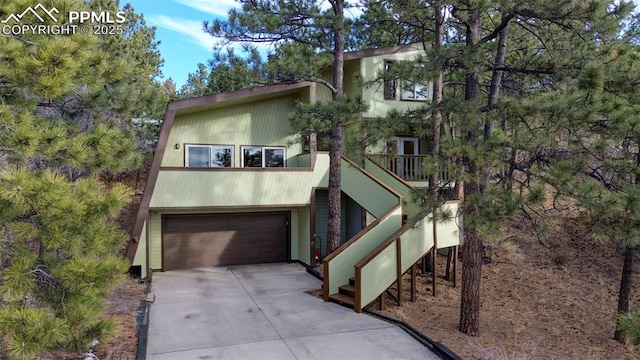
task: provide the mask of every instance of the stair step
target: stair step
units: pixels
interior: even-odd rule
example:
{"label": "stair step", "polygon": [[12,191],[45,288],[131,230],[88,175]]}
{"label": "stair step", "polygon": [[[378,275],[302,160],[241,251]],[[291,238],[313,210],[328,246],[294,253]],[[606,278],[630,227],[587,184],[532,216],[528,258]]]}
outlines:
{"label": "stair step", "polygon": [[329,299],[334,302],[353,308],[354,306],[354,298],[340,293],[337,293],[329,295]]}
{"label": "stair step", "polygon": [[344,285],[339,287],[339,293],[342,294],[346,295],[350,297],[355,298],[355,286],[351,285]]}
{"label": "stair step", "polygon": [[349,285],[354,286],[355,286],[355,277],[351,277],[350,279],[349,277]]}

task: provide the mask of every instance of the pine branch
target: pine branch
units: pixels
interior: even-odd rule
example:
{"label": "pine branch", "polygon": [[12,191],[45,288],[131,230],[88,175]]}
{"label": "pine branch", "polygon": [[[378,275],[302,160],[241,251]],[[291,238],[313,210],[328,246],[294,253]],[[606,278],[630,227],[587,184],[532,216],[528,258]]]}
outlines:
{"label": "pine branch", "polygon": [[501,31],[507,27],[512,19],[513,19],[515,15],[512,9],[508,12],[503,14],[501,23],[489,34],[486,36],[480,39],[479,43],[486,43],[491,41],[498,37]]}
{"label": "pine branch", "polygon": [[0,34],[4,37],[17,40],[24,43],[28,45],[35,46],[39,45],[39,44],[35,42],[29,41],[20,37],[19,37],[11,35]]}
{"label": "pine branch", "polygon": [[54,289],[52,288],[60,289],[64,289],[62,283],[44,270],[44,265],[39,265],[34,269],[30,273],[34,275],[40,287]]}

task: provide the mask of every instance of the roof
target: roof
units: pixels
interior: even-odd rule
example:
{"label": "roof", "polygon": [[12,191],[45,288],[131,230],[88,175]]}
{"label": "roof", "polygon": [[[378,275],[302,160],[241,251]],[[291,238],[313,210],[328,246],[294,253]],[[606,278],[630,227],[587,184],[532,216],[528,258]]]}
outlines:
{"label": "roof", "polygon": [[285,95],[298,92],[304,88],[309,88],[316,85],[310,82],[298,82],[300,83],[271,85],[256,87],[212,95],[188,98],[170,102],[167,106],[167,113],[174,111],[178,114],[182,114],[207,110],[219,107],[234,105],[242,103],[246,103]]}
{"label": "roof", "polygon": [[373,49],[368,49],[349,52],[344,54],[344,60],[351,60],[382,55],[424,50],[428,49],[429,45],[426,43],[411,43],[413,44],[402,45],[391,47],[385,47]]}

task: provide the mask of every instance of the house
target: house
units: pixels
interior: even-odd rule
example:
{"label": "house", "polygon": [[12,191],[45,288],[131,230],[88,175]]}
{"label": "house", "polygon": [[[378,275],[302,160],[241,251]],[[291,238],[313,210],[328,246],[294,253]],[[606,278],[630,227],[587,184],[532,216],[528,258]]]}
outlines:
{"label": "house", "polygon": [[[398,155],[410,160],[389,169],[373,158],[365,158],[360,167],[345,156],[342,161],[342,246],[330,255],[326,254],[327,195],[329,154],[294,142],[287,118],[297,101],[318,101],[331,95],[316,83],[303,82],[295,84],[274,85],[171,102],[168,106],[127,255],[145,278],[155,271],[255,263],[295,261],[314,266],[317,258],[323,258],[325,300],[332,295],[352,304],[358,312],[382,293],[408,269],[433,249],[457,246],[460,242],[456,220],[433,225],[429,216],[419,215],[420,208],[411,195],[413,185],[404,180],[423,180],[406,174],[418,174],[417,161],[425,147],[418,139],[402,133],[394,139]],[[377,87],[360,88],[352,77],[345,79],[345,92],[360,95],[369,105],[369,110],[362,114],[363,122],[393,108],[404,109],[418,106],[429,98],[424,85],[403,85],[398,81]],[[365,80],[397,61],[408,61],[421,51],[416,45],[345,53],[345,74],[357,74]],[[456,201],[444,205],[456,212]],[[372,146],[371,152],[380,151]]]}

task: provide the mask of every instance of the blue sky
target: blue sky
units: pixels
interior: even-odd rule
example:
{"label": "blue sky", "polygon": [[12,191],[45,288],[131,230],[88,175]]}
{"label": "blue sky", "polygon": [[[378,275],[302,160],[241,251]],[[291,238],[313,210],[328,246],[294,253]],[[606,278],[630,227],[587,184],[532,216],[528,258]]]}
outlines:
{"label": "blue sky", "polygon": [[[203,31],[203,20],[226,19],[230,9],[239,7],[239,2],[232,0],[120,0],[121,7],[127,3],[131,3],[137,13],[142,13],[148,26],[156,26],[156,39],[161,42],[159,47],[161,54],[165,61],[162,69],[164,79],[171,78],[175,81],[178,91],[186,81],[188,74],[196,71],[198,62],[206,64],[213,54],[212,48],[218,40]],[[269,53],[270,44],[256,44],[259,48],[260,52],[264,54]],[[348,16],[356,17],[362,12],[359,8],[349,10]],[[239,44],[234,46],[237,52],[242,52]],[[322,8],[328,8],[328,2],[323,2]],[[358,1],[348,1],[354,4]]]}
{"label": "blue sky", "polygon": [[121,0],[121,6],[127,3],[131,3],[137,13],[142,13],[148,26],[156,26],[156,39],[161,42],[159,47],[161,54],[165,61],[162,71],[165,79],[171,77],[176,83],[178,89],[185,83],[188,73],[196,71],[198,62],[205,63],[212,58],[212,48],[216,42],[215,38],[203,32],[202,27],[203,21],[218,18],[226,19],[228,11],[233,7],[237,7],[238,3],[233,0],[131,0]]}

